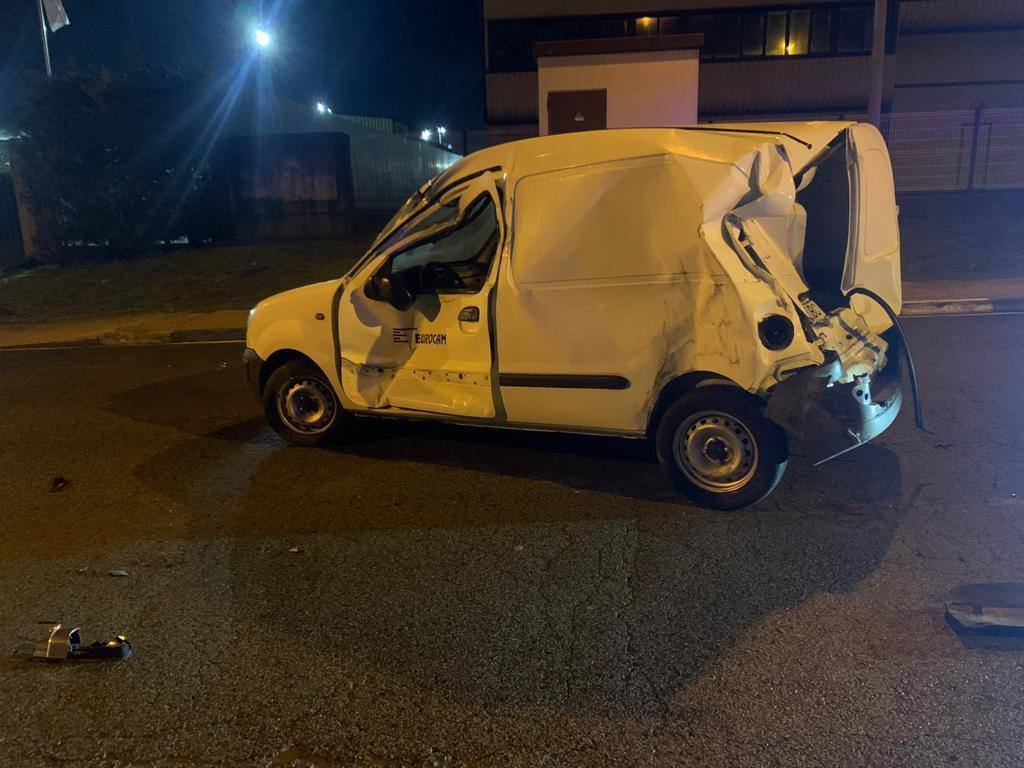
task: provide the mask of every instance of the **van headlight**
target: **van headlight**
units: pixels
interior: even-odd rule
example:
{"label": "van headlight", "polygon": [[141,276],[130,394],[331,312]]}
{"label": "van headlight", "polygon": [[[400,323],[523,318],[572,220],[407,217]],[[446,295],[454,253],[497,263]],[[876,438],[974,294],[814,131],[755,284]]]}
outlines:
{"label": "van headlight", "polygon": [[774,351],[779,351],[784,349],[792,343],[794,336],[794,327],[792,322],[785,316],[775,314],[767,316],[761,320],[758,326],[758,333],[762,344],[768,349]]}

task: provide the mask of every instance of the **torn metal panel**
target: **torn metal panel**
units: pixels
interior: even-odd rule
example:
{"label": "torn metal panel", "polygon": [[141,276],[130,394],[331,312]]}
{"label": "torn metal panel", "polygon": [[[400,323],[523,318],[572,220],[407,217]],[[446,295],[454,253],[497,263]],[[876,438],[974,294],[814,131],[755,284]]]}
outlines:
{"label": "torn metal panel", "polygon": [[1018,630],[1024,630],[1024,584],[1016,583],[973,583],[960,585],[952,590],[946,602],[946,609],[950,616],[966,629],[994,629],[998,628]]}

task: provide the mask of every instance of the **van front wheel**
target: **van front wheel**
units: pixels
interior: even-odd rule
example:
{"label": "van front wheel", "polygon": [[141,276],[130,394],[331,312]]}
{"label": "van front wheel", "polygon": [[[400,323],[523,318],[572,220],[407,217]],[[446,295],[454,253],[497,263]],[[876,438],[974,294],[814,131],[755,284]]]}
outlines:
{"label": "van front wheel", "polygon": [[667,410],[659,423],[655,439],[658,460],[677,489],[693,502],[705,507],[722,510],[732,510],[753,504],[767,496],[779,482],[786,468],[788,451],[784,431],[763,416],[747,394],[737,389],[722,387],[707,387],[692,391],[682,396]]}
{"label": "van front wheel", "polygon": [[266,417],[277,434],[292,444],[303,446],[315,446],[330,443],[342,426],[346,416],[330,383],[319,369],[313,363],[300,359],[293,359],[276,368],[269,376],[263,390],[263,404]]}

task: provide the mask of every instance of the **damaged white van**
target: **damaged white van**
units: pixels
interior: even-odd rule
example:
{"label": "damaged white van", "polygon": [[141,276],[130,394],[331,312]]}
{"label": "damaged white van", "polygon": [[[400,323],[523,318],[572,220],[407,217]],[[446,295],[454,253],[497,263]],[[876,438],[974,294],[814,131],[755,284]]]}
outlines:
{"label": "damaged white van", "polygon": [[872,439],[892,424],[901,406],[900,245],[891,164],[883,139],[875,127],[846,121],[598,131],[536,138],[494,147],[468,156],[425,185],[404,206],[345,277],[271,296],[251,311],[247,330],[246,371],[276,432],[295,444],[316,445],[335,437],[355,415],[435,419],[476,425],[649,438],[669,478],[686,497],[703,506],[733,510],[768,495],[783,474],[791,450],[818,463]]}

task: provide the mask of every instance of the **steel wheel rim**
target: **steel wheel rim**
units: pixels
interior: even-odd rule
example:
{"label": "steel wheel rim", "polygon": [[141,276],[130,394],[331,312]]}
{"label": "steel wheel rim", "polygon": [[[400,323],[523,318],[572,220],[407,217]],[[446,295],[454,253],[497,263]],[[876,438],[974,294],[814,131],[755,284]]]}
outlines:
{"label": "steel wheel rim", "polygon": [[752,480],[757,468],[759,457],[757,443],[751,431],[743,421],[731,415],[715,411],[702,411],[688,417],[677,429],[673,441],[673,452],[676,463],[687,479],[702,489],[718,493],[734,492],[744,487]]}
{"label": "steel wheel rim", "polygon": [[336,418],[337,407],[334,395],[326,383],[313,378],[304,377],[291,379],[283,385],[279,391],[278,404],[278,412],[283,422],[293,431],[304,434],[319,434],[330,428]]}

